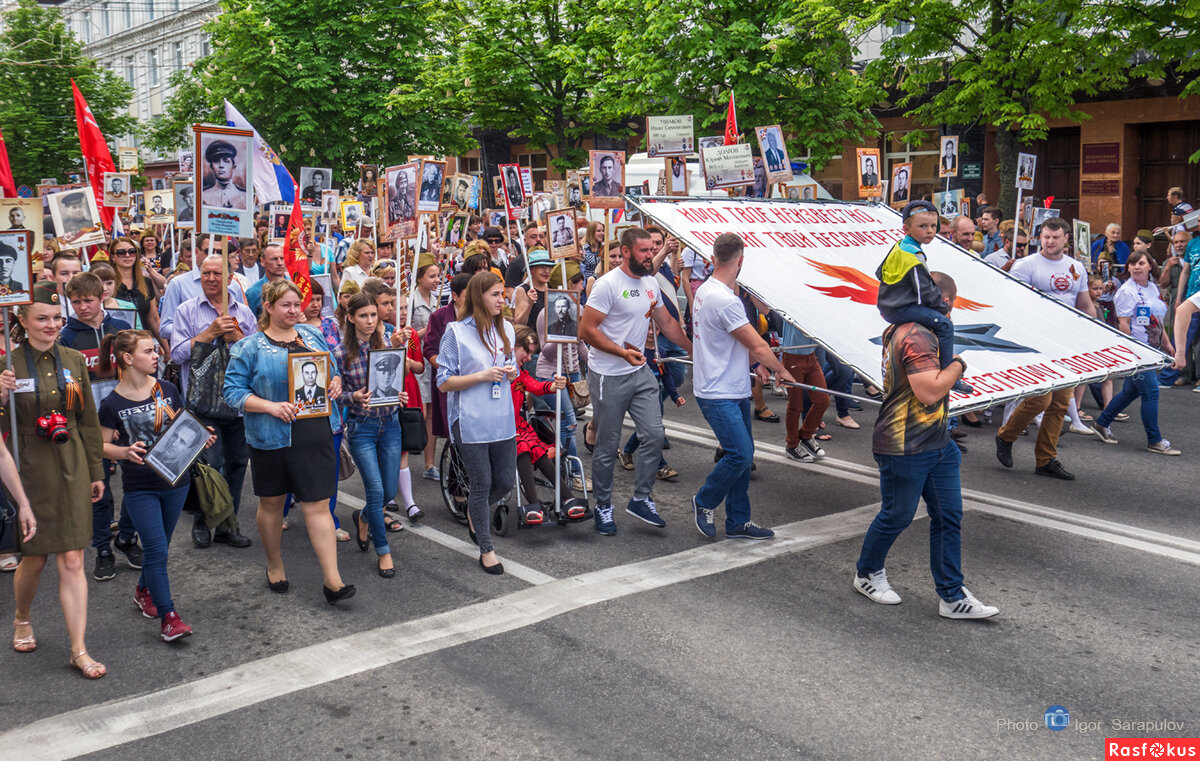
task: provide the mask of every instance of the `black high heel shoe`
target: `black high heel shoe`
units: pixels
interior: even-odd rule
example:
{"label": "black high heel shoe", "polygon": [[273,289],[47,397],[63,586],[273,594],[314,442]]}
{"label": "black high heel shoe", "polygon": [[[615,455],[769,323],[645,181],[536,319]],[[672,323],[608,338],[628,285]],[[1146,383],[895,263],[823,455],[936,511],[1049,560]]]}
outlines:
{"label": "black high heel shoe", "polygon": [[289,581],[285,578],[276,582],[272,582],[269,577],[269,568],[266,572],[268,587],[272,592],[279,593],[286,593],[289,588]]}
{"label": "black high heel shoe", "polygon": [[334,604],[338,602],[354,596],[356,589],[353,585],[347,584],[337,591],[331,590],[327,586],[323,586],[323,593],[327,603]]}
{"label": "black high heel shoe", "polygon": [[354,525],[355,531],[354,539],[361,552],[366,552],[368,548],[369,540],[360,539],[361,533],[361,527],[360,525],[362,510],[354,510],[352,513],[352,521]]}
{"label": "black high heel shoe", "polygon": [[381,568],[381,560],[382,556],[377,556],[377,571],[380,577],[387,579],[395,578],[396,573],[395,567],[387,569]]}
{"label": "black high heel shoe", "polygon": [[501,575],[505,572],[502,563],[498,562],[494,565],[490,566],[484,564],[482,556],[480,556],[479,563],[485,572],[492,575]]}

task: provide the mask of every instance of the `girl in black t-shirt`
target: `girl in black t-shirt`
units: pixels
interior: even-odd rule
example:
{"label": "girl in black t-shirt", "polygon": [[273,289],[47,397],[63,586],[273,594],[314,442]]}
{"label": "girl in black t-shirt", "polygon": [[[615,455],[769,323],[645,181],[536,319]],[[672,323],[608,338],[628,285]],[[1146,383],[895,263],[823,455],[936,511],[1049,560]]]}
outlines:
{"label": "girl in black t-shirt", "polygon": [[[109,365],[114,359],[121,372],[121,381],[101,403],[99,413],[105,457],[122,463],[123,511],[129,514],[143,543],[144,553],[142,572],[133,598],[145,617],[160,619],[161,639],[170,642],[193,633],[174,610],[166,567],[169,542],[189,491],[190,479],[186,473],[173,486],[144,462],[146,454],[184,406],[178,388],[169,382],[155,378],[159,362],[158,344],[148,331],[125,330],[105,337],[100,353],[102,365]],[[208,447],[214,442],[216,436],[209,436]]]}

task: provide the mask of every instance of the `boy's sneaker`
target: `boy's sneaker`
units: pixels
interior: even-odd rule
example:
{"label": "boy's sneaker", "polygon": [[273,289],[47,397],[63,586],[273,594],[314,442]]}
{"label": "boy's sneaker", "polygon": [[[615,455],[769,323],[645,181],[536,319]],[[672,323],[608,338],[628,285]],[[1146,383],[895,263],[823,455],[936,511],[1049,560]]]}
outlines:
{"label": "boy's sneaker", "polygon": [[176,612],[172,611],[164,616],[160,630],[162,639],[167,642],[172,642],[181,638],[191,636],[193,632],[191,627],[182,621]]}
{"label": "boy's sneaker", "polygon": [[127,544],[121,542],[119,537],[113,541],[113,547],[124,555],[130,567],[136,570],[141,570],[143,563],[143,551],[137,541],[136,536],[132,541]]}
{"label": "boy's sneaker", "polygon": [[766,540],[774,537],[775,533],[773,530],[761,527],[751,521],[726,531],[727,538],[734,539]]}
{"label": "boy's sneaker", "polygon": [[111,549],[105,548],[97,552],[93,575],[94,580],[102,582],[110,580],[115,577],[115,557]]}
{"label": "boy's sneaker", "polygon": [[627,513],[655,527],[662,528],[666,526],[665,522],[660,516],[653,501],[649,499],[631,499],[628,504],[626,510]]}
{"label": "boy's sneaker", "polygon": [[1154,453],[1163,455],[1176,456],[1181,454],[1181,451],[1172,447],[1170,441],[1166,439],[1161,439],[1160,441],[1147,447],[1147,451]]}
{"label": "boy's sneaker", "polygon": [[659,480],[671,480],[680,476],[679,472],[668,465],[664,465],[657,470],[656,477]]}
{"label": "boy's sneaker", "polygon": [[617,534],[617,528],[613,518],[614,508],[612,504],[597,504],[594,509],[594,514],[596,530],[601,534],[605,536],[611,536]]}
{"label": "boy's sneaker", "polygon": [[806,450],[815,458],[821,458],[825,457],[826,453],[815,438],[801,439],[799,446]]}
{"label": "boy's sneaker", "polygon": [[883,569],[869,574],[865,577],[859,576],[856,571],[853,581],[854,589],[875,602],[887,605],[895,605],[901,602],[900,596],[894,591],[887,578],[886,571]]}
{"label": "boy's sneaker", "polygon": [[575,491],[587,491],[589,494],[592,490],[592,482],[589,476],[579,473],[575,473],[571,479],[571,488]]}
{"label": "boy's sneaker", "polygon": [[963,394],[973,394],[974,388],[960,379],[953,384],[952,389],[953,390]]}
{"label": "boy's sneaker", "polygon": [[955,619],[984,619],[996,616],[999,612],[997,607],[984,605],[970,593],[967,588],[961,587],[964,597],[958,601],[950,602],[940,599],[939,606],[939,615],[944,618]]}
{"label": "boy's sneaker", "polygon": [[815,457],[807,449],[800,446],[795,447],[789,447],[785,448],[786,454],[793,459],[803,462],[815,462]]}
{"label": "boy's sneaker", "polygon": [[143,616],[149,619],[154,619],[158,618],[158,612],[152,600],[149,590],[140,586],[135,588],[134,600],[138,608],[141,612]]}
{"label": "boy's sneaker", "polygon": [[1112,433],[1111,428],[1102,426],[1097,422],[1093,422],[1089,427],[1092,432],[1096,435],[1099,440],[1107,444],[1117,444],[1118,440]]}
{"label": "boy's sneaker", "polygon": [[714,510],[701,508],[693,496],[692,503],[695,520],[696,525],[701,534],[710,539],[716,538],[716,528],[714,522]]}
{"label": "boy's sneaker", "polygon": [[630,471],[635,469],[635,464],[633,458],[633,456],[624,452],[618,452],[618,458],[623,468]]}
{"label": "boy's sneaker", "polygon": [[441,474],[439,469],[435,466],[431,466],[422,472],[422,477],[429,480],[437,481],[441,481]]}

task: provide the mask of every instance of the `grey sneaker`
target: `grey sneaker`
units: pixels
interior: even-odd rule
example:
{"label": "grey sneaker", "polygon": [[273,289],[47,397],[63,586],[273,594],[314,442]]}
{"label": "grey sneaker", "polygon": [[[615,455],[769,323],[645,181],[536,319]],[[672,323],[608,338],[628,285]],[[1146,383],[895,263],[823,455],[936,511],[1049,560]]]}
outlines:
{"label": "grey sneaker", "polygon": [[1177,456],[1181,454],[1180,450],[1173,448],[1170,441],[1166,439],[1161,439],[1160,441],[1147,447],[1147,451],[1158,454],[1172,456]]}
{"label": "grey sneaker", "polygon": [[1097,422],[1093,422],[1089,427],[1095,434],[1099,440],[1107,444],[1117,444],[1118,440],[1112,433],[1111,428],[1100,426]]}

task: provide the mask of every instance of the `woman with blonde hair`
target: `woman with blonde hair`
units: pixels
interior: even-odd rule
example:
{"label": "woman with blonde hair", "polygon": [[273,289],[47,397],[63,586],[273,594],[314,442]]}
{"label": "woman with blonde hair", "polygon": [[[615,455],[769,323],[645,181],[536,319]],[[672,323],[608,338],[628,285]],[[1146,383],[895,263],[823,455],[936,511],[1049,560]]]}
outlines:
{"label": "woman with blonde hair", "polygon": [[369,276],[381,279],[390,287],[394,289],[396,285],[397,268],[395,260],[391,259],[379,259],[371,266]]}
{"label": "woman with blonde hair", "polygon": [[582,247],[581,269],[583,273],[585,282],[596,274],[596,268],[604,251],[601,236],[603,228],[603,223],[596,221],[590,221],[587,226]]}
{"label": "woman with blonde hair", "polygon": [[361,238],[350,245],[345,261],[346,265],[342,272],[342,281],[352,279],[361,286],[368,276],[375,259],[375,245],[369,239]]}

